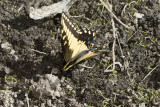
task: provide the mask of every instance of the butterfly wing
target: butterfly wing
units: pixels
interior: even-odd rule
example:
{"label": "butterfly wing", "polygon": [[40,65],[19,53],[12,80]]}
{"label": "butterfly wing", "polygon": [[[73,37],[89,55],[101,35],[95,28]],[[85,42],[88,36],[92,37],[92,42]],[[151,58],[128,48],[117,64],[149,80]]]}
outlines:
{"label": "butterfly wing", "polygon": [[67,64],[64,67],[65,72],[67,70],[78,63],[82,61],[95,56],[103,52],[105,51],[94,51],[94,52],[90,50],[88,46],[90,45],[93,40],[93,35],[95,34],[91,31],[85,30],[78,31],[75,26],[71,23],[69,19],[65,13],[62,13],[61,23],[63,28],[62,28],[61,32],[62,48],[64,56],[64,58]]}
{"label": "butterfly wing", "polygon": [[64,12],[62,15],[61,23],[63,28],[62,28],[61,32],[62,36],[61,34],[62,40],[62,49],[64,53],[64,57],[66,62],[68,62],[72,59],[83,50],[88,50],[88,48],[86,44],[86,42],[89,38],[89,41],[92,41],[93,39],[93,37],[91,33],[89,34],[91,35],[87,35],[87,32],[85,36],[84,33],[85,32],[78,31],[70,21],[68,17],[67,17]]}

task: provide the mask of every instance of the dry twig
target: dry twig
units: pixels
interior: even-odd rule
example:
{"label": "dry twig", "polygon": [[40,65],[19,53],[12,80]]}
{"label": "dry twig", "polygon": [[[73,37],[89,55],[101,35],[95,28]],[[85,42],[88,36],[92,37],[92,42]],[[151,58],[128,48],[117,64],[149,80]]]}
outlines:
{"label": "dry twig", "polygon": [[[108,70],[112,65],[108,66],[108,68],[104,71],[107,72],[113,72],[114,69],[115,71],[115,65],[118,64],[121,68],[121,66],[120,62],[116,62],[115,59],[115,47],[117,36],[117,31],[115,27],[115,22],[114,24],[113,16],[111,16],[111,19],[113,31],[113,37],[114,39],[112,49],[112,55],[113,65],[112,69]],[[108,2],[108,5],[106,5],[109,10],[112,11],[112,7],[109,6],[111,6]]]}
{"label": "dry twig", "polygon": [[81,67],[85,68],[90,69],[94,68],[95,65],[92,66],[94,67],[90,67],[83,64],[80,64]]}
{"label": "dry twig", "polygon": [[123,9],[121,13],[121,15],[122,17],[125,12],[125,10],[128,5],[129,4],[126,4]]}
{"label": "dry twig", "polygon": [[143,81],[155,70],[158,66],[158,65],[152,69],[144,78],[142,81]]}
{"label": "dry twig", "polygon": [[46,55],[47,53],[36,50],[32,49],[29,50],[42,54]]}
{"label": "dry twig", "polygon": [[[128,29],[132,29],[131,27],[128,26],[121,21],[120,19],[117,18],[116,15],[109,9],[109,7],[107,6],[107,4],[105,4],[103,0],[100,0],[101,3],[105,6],[105,7],[111,15],[111,16],[113,16],[120,24],[123,25],[124,27]],[[109,3],[108,4],[109,4]]]}

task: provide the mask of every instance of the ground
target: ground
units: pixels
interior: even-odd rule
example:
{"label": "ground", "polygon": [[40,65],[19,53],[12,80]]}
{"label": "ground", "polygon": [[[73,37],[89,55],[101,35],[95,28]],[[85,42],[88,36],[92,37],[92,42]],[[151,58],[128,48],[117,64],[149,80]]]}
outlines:
{"label": "ground", "polygon": [[[119,63],[113,72],[106,72],[109,65],[113,64],[113,57],[112,50],[114,38],[113,37],[113,28],[111,20],[111,16],[102,3],[98,0],[91,1],[87,0],[83,0],[75,2],[69,11],[70,15],[77,17],[71,17],[72,20],[78,27],[90,29],[96,31],[96,35],[94,38],[95,45],[99,48],[107,49],[107,53],[102,54],[98,56],[88,60],[80,65],[75,66],[67,72],[63,72],[62,69],[65,63],[61,47],[60,36],[60,27],[61,29],[60,21],[61,13],[55,16],[51,16],[41,20],[35,21],[29,18],[27,6],[29,4],[34,4],[30,1],[24,0],[16,0],[12,1],[8,0],[0,0],[0,106],[5,107],[20,106],[38,106],[45,107],[43,106],[72,107],[90,106],[99,107],[111,106],[118,107],[116,106],[135,107],[137,106],[142,107],[149,106],[156,107],[160,106],[160,34],[160,0],[109,0],[110,4],[112,4],[112,11],[121,21],[132,28],[132,30],[125,28],[124,26],[114,19],[116,29],[118,36],[116,40],[115,51],[115,61]],[[55,3],[51,1],[45,2],[42,1],[41,5],[49,5]]]}

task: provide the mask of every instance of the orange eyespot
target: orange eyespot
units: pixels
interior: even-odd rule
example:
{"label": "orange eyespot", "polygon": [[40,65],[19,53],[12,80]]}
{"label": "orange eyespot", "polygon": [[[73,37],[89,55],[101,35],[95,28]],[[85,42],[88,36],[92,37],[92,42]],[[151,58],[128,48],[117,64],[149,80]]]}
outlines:
{"label": "orange eyespot", "polygon": [[92,48],[92,44],[90,44],[91,49]]}

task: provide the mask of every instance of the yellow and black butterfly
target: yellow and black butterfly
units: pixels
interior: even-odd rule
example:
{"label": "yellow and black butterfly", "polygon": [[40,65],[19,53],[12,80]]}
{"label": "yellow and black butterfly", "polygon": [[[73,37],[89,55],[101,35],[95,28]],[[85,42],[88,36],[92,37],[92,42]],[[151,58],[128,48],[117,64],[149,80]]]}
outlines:
{"label": "yellow and black butterfly", "polygon": [[66,71],[75,65],[85,60],[95,56],[103,52],[107,52],[104,50],[99,50],[93,49],[92,44],[94,33],[93,31],[87,30],[76,30],[78,29],[74,26],[65,13],[62,13],[61,22],[62,27],[61,32],[62,52],[63,51],[65,62],[66,60],[66,65],[65,65],[63,70]]}

